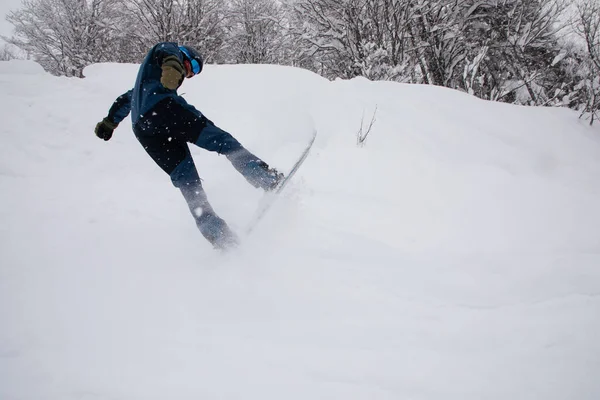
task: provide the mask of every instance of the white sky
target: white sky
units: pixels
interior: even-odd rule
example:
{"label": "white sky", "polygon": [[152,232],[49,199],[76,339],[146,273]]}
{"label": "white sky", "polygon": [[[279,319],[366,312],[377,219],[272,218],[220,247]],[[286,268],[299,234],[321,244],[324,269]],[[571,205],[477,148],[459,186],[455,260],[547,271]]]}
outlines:
{"label": "white sky", "polygon": [[13,33],[12,32],[13,26],[7,22],[5,18],[9,11],[15,10],[19,8],[22,0],[0,0],[0,35],[9,36]]}

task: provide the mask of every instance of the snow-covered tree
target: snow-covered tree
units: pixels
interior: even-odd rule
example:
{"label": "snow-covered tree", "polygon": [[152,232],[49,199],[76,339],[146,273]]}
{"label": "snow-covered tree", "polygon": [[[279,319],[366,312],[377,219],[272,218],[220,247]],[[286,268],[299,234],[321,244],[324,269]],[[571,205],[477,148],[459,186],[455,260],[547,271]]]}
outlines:
{"label": "snow-covered tree", "polygon": [[411,40],[413,57],[417,58],[423,81],[431,84],[452,87],[457,86],[456,79],[460,74],[463,64],[466,60],[469,41],[465,34],[468,29],[469,25],[481,17],[481,1],[453,0],[436,0],[430,1],[420,0],[412,3],[415,15],[411,22]]}
{"label": "snow-covered tree", "polygon": [[0,48],[0,61],[8,61],[17,58],[13,50],[7,44],[3,44]]}
{"label": "snow-covered tree", "polygon": [[293,13],[293,30],[298,46],[295,52],[298,62],[302,65],[312,64],[312,69],[330,77],[342,77],[365,76],[371,79],[388,79],[401,80],[403,76],[410,75],[409,39],[411,35],[409,21],[415,16],[411,0],[296,0],[291,2]]}
{"label": "snow-covered tree", "polygon": [[286,49],[285,16],[280,4],[274,0],[232,0],[229,7],[228,18],[227,49],[232,61],[236,63],[283,63],[285,59]]}
{"label": "snow-covered tree", "polygon": [[342,77],[347,78],[357,75],[361,72],[355,70],[356,65],[355,61],[361,58],[362,38],[362,13],[364,9],[364,0],[296,0],[292,5],[295,18],[293,20],[296,24],[294,33],[299,44],[297,57],[300,63],[313,64],[313,68],[330,77]]}
{"label": "snow-covered tree", "polygon": [[579,47],[560,41],[560,21],[566,0],[25,0],[20,10],[9,14],[8,19],[15,27],[15,34],[10,40],[55,75],[81,76],[84,66],[96,62],[140,62],[149,49],[160,41],[174,41],[196,47],[208,62],[288,64],[310,69],[329,78],[362,76],[375,80],[389,80],[440,85],[462,90],[485,99],[532,105],[565,105],[582,110],[593,122],[600,106],[600,4],[598,0],[581,0],[574,26],[586,45]]}
{"label": "snow-covered tree", "polygon": [[220,0],[122,0],[127,22],[127,40],[135,53],[141,58],[156,43],[164,41],[172,41],[197,47],[205,59],[214,62],[219,62],[222,58],[222,51],[225,40],[225,3]]}
{"label": "snow-covered tree", "polygon": [[418,61],[411,52],[412,43],[411,24],[416,16],[416,10],[411,1],[401,0],[370,0],[365,3],[365,16],[368,22],[368,33],[363,42],[364,59],[357,61],[364,76],[374,79],[379,79],[403,81],[415,81],[414,71]]}
{"label": "snow-covered tree", "polygon": [[554,100],[557,88],[560,83],[560,70],[556,65],[556,57],[562,52],[558,42],[558,34],[564,25],[559,22],[566,5],[563,0],[484,0],[479,6],[479,17],[466,27],[465,35],[468,48],[467,61],[463,69],[463,88],[483,98],[514,103],[543,105],[549,104]]}
{"label": "snow-covered tree", "polygon": [[577,73],[580,79],[576,88],[580,93],[580,101],[578,105],[582,112],[582,115],[588,114],[592,125],[596,118],[600,118],[600,2],[593,0],[582,0],[577,7],[577,12],[574,23],[575,32],[583,39],[583,50]]}
{"label": "snow-covered tree", "polygon": [[8,41],[26,52],[52,74],[82,77],[84,67],[95,62],[107,61],[111,59],[111,30],[118,17],[118,8],[114,0],[25,0],[22,4],[22,8],[8,14],[7,20],[15,26],[15,35]]}

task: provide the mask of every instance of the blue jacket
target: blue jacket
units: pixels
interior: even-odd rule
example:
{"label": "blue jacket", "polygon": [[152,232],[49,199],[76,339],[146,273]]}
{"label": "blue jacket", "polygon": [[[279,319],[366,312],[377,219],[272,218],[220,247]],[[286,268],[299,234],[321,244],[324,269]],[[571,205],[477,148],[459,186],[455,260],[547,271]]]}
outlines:
{"label": "blue jacket", "polygon": [[108,118],[113,122],[117,124],[121,122],[131,111],[131,118],[134,128],[139,119],[144,115],[151,111],[157,103],[168,98],[171,98],[193,112],[199,114],[197,110],[186,102],[185,99],[178,95],[176,90],[171,90],[164,87],[160,82],[162,71],[161,66],[165,58],[169,56],[175,56],[183,63],[184,56],[176,43],[164,42],[156,45],[150,50],[141,65],[139,70],[134,88],[120,96],[114,103],[109,111]]}

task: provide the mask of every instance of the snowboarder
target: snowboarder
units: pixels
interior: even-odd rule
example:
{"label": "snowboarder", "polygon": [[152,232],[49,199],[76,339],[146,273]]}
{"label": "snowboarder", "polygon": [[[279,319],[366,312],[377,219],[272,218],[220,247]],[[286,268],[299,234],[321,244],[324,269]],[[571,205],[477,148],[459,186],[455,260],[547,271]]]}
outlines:
{"label": "snowboarder", "polygon": [[225,155],[235,168],[253,186],[269,191],[276,188],[284,176],[243,147],[232,135],[216,126],[199,111],[176,93],[185,78],[191,78],[202,71],[204,61],[195,49],[175,43],[164,42],[156,45],[150,50],[141,65],[133,89],[118,97],[103,120],[96,125],[95,132],[100,139],[109,140],[117,126],[130,112],[134,134],[148,154],[170,177],[174,186],[180,189],[201,233],[215,248],[226,249],[237,244],[237,238],[223,219],[217,215],[208,200],[189,150],[188,143],[192,143],[206,150]]}

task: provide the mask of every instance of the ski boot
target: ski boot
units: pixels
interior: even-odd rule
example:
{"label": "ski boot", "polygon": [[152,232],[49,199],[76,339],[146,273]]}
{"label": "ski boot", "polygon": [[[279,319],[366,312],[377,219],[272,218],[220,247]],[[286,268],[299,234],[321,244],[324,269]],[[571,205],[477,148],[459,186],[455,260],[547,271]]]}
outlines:
{"label": "ski boot", "polygon": [[284,179],[284,174],[278,171],[274,168],[269,168],[268,164],[263,161],[259,161],[257,164],[259,168],[263,171],[259,177],[260,185],[265,191],[274,191]]}
{"label": "ski boot", "polygon": [[228,226],[224,220],[213,213],[203,213],[197,220],[197,226],[204,237],[212,244],[214,248],[222,251],[226,251],[236,247],[239,245],[239,240],[237,236]]}

